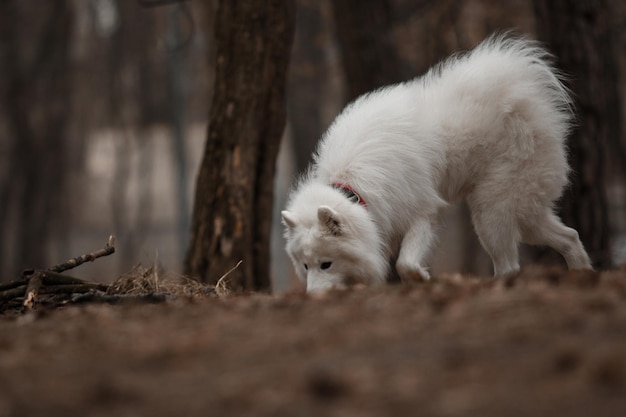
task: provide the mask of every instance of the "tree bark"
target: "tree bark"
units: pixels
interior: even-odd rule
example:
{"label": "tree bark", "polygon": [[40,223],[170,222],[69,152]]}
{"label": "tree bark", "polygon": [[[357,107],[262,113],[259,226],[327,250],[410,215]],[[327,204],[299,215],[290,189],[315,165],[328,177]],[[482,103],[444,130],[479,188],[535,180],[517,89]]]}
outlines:
{"label": "tree bark", "polygon": [[285,122],[285,80],[294,30],[294,6],[291,0],[271,0],[252,2],[241,2],[222,0],[218,6],[216,22],[216,69],[214,95],[209,118],[208,137],[196,185],[190,244],[185,263],[186,273],[208,283],[216,283],[221,276],[242,260],[242,265],[228,276],[247,290],[267,290],[270,286],[269,265],[270,261],[269,244],[275,163]]}
{"label": "tree bark", "polygon": [[[0,158],[0,163],[5,163],[4,172],[0,174],[0,229],[5,232],[4,239],[0,239],[0,268],[5,274],[1,279],[16,279],[21,269],[42,267],[48,264],[47,247],[51,231],[65,232],[66,219],[63,215],[62,192],[66,184],[68,151],[67,125],[69,120],[71,79],[70,65],[73,22],[73,10],[69,1],[57,0],[35,5],[12,0],[0,2],[0,119],[4,120],[6,158]],[[4,258],[7,250],[3,245],[10,245],[13,255],[11,259]]]}
{"label": "tree bark", "polygon": [[617,87],[617,63],[610,21],[612,17],[611,0],[548,0],[534,0],[538,37],[546,42],[549,49],[558,57],[557,66],[567,74],[574,97],[578,115],[577,124],[569,140],[569,161],[572,168],[571,185],[566,191],[561,203],[561,215],[565,223],[577,230],[595,266],[600,267],[610,266],[611,262],[605,168],[612,149],[619,149],[619,97]]}
{"label": "tree bark", "polygon": [[328,46],[325,43],[325,24],[322,9],[324,3],[317,0],[302,0],[297,3],[296,27],[290,72],[288,83],[289,118],[297,171],[303,172],[311,162],[311,156],[322,133],[322,123],[321,110],[323,98],[323,80],[327,79],[329,74],[325,67],[324,49]]}
{"label": "tree bark", "polygon": [[348,101],[352,101],[359,96],[376,88],[402,81],[402,62],[391,39],[392,19],[392,6],[388,0],[342,0],[332,2],[337,37],[341,51],[345,72],[348,95]]}

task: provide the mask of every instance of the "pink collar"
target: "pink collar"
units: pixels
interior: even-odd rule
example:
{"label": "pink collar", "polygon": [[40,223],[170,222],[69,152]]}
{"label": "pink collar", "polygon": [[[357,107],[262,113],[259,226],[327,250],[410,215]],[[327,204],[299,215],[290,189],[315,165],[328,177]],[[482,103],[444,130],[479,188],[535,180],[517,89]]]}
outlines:
{"label": "pink collar", "polygon": [[361,205],[365,208],[367,208],[367,204],[360,194],[358,193],[349,185],[341,183],[331,183],[332,187],[341,191],[351,202],[357,203]]}

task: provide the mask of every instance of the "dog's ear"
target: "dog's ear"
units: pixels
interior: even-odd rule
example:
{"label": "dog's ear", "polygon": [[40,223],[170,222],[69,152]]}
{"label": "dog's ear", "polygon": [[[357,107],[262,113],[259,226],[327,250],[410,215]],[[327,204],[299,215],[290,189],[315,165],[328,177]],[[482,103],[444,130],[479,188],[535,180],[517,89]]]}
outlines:
{"label": "dog's ear", "polygon": [[317,213],[318,219],[323,227],[327,229],[330,234],[337,236],[341,234],[342,228],[338,213],[331,208],[327,206],[320,206]]}
{"label": "dog's ear", "polygon": [[282,210],[281,213],[282,221],[285,226],[291,229],[295,228],[297,224],[294,214],[291,212],[286,210]]}

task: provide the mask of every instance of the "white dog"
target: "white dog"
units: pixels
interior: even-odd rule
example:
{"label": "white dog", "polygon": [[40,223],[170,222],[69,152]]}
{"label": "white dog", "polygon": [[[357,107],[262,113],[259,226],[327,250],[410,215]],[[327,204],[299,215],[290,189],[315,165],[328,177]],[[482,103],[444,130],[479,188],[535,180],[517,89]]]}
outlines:
{"label": "white dog", "polygon": [[551,246],[563,255],[570,269],[591,269],[590,262],[576,231],[563,225],[552,209],[567,182],[568,168],[564,144],[572,118],[570,97],[550,63],[548,53],[534,42],[502,35],[490,37],[469,53],[452,57],[432,69],[424,76],[407,82],[383,88],[360,97],[343,110],[321,140],[312,166],[293,191],[282,219],[286,227],[287,249],[299,277],[307,282],[307,291],[341,287],[354,283],[381,284],[396,272],[403,281],[430,277],[423,262],[434,240],[434,227],[440,211],[449,203],[465,199],[470,207],[476,232],[493,261],[495,275],[502,276],[519,270],[518,247],[519,242]]}

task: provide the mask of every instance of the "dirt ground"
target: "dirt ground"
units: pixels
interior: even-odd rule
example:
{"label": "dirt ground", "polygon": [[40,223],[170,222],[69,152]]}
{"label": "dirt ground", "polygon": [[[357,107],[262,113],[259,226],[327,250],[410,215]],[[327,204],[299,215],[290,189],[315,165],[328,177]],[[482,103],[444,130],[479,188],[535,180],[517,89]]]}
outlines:
{"label": "dirt ground", "polygon": [[280,296],[185,297],[156,304],[109,305],[88,303],[0,318],[0,417],[27,416],[198,416],[202,415],[295,416],[626,416],[626,271],[564,273],[558,270],[528,269],[515,278],[498,281],[453,275],[442,276],[430,282],[373,289],[357,289],[312,297],[297,292]]}

